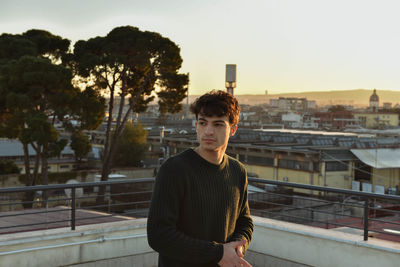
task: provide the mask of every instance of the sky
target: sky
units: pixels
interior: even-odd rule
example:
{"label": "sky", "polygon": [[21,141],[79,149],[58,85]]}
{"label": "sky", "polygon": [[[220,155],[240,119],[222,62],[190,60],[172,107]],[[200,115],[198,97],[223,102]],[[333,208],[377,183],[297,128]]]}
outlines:
{"label": "sky", "polygon": [[104,36],[117,26],[131,25],[143,30],[159,32],[163,36],[169,38],[180,47],[183,60],[181,72],[190,74],[189,94],[201,94],[213,89],[225,89],[225,64],[237,64],[237,87],[234,94],[270,94],[311,91],[341,90],[362,88],[371,89],[400,90],[400,17],[397,13],[400,9],[400,1],[394,0],[238,0],[81,0],[0,0],[0,33],[18,34],[34,28],[46,30],[75,42],[98,36]]}

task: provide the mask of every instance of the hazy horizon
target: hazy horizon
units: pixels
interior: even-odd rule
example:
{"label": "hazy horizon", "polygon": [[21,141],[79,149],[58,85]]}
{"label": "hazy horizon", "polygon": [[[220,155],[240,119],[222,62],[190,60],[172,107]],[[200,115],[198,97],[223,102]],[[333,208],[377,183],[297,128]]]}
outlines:
{"label": "hazy horizon", "polygon": [[317,91],[348,90],[352,88],[379,89],[400,91],[400,80],[398,76],[400,72],[399,33],[400,18],[397,13],[400,7],[400,2],[393,0],[374,1],[370,0],[345,0],[330,1],[308,0],[301,1],[291,0],[256,0],[245,2],[237,0],[199,0],[185,1],[181,0],[161,1],[116,0],[111,2],[103,0],[79,1],[75,0],[65,1],[43,0],[39,1],[23,0],[2,0],[2,7],[0,11],[0,33],[18,34],[33,28],[44,29],[75,42],[79,40],[105,35],[117,26],[131,25],[143,30],[158,32],[176,43],[181,49],[183,64],[181,72],[190,74],[190,94],[201,94],[212,89],[224,89],[225,64],[237,64],[237,87],[234,94],[265,94],[266,89],[269,94],[276,94]]}

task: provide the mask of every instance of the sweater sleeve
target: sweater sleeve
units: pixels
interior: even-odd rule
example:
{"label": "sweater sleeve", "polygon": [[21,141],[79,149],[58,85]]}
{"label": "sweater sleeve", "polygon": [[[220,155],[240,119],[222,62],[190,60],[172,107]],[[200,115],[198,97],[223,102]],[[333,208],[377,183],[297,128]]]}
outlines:
{"label": "sweater sleeve", "polygon": [[236,222],[235,230],[233,234],[230,239],[230,241],[238,241],[244,239],[248,240],[247,241],[246,245],[244,247],[244,252],[246,251],[251,241],[253,232],[254,226],[252,219],[250,215],[250,210],[248,202],[248,188],[247,175],[246,175],[245,179],[242,202],[239,215]]}
{"label": "sweater sleeve", "polygon": [[148,243],[153,249],[161,254],[174,259],[187,262],[206,263],[218,263],[223,255],[223,244],[193,238],[185,234],[177,228],[177,224],[179,216],[181,204],[184,194],[184,179],[175,173],[181,171],[171,158],[161,167],[156,179],[149,212],[147,226]]}

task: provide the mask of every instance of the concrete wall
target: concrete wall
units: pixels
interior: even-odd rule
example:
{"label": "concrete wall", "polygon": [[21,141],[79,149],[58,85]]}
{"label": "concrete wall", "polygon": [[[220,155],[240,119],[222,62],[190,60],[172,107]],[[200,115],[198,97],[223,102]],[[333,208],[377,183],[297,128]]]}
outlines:
{"label": "concrete wall", "polygon": [[[350,189],[351,189],[351,173],[348,171],[329,171],[331,172],[326,172],[326,182],[325,186],[337,188]],[[320,186],[324,186],[323,182]]]}
{"label": "concrete wall", "polygon": [[245,164],[246,168],[248,173],[254,173],[258,175],[258,177],[267,179],[272,180],[274,179],[274,174],[273,167],[264,166],[249,164]]}
{"label": "concrete wall", "polygon": [[146,232],[146,219],[137,219],[117,222],[83,226],[77,227],[77,230],[73,231],[68,228],[4,235],[0,235],[0,266],[3,267],[15,266],[22,267],[44,266],[48,267],[57,266],[107,266],[120,267],[125,266],[152,267],[157,265],[157,257],[155,252],[148,246]]}
{"label": "concrete wall", "polygon": [[[335,231],[279,221],[258,217],[254,217],[255,225],[255,230],[252,243],[249,248],[250,252],[249,259],[255,266],[319,266],[325,267],[350,266],[397,266],[400,261],[400,244],[398,243],[370,238],[368,241],[363,241],[363,236]],[[276,262],[284,262],[281,264],[275,265]]]}
{"label": "concrete wall", "polygon": [[372,168],[373,175],[372,180],[372,182],[373,186],[378,185],[384,186],[386,191],[389,187],[399,187],[400,185],[400,169],[378,169]]}

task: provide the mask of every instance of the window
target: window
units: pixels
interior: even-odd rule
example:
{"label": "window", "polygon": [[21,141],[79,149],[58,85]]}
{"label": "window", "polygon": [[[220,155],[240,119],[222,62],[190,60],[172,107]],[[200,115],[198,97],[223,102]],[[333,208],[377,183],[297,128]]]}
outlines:
{"label": "window", "polygon": [[66,169],[70,167],[69,165],[60,165],[60,169]]}
{"label": "window", "polygon": [[313,162],[313,169],[315,172],[319,172],[320,170],[320,166],[319,162]]}
{"label": "window", "polygon": [[278,166],[282,168],[294,169],[303,170],[309,170],[309,162],[303,161],[292,160],[280,159],[278,163]]}
{"label": "window", "polygon": [[262,165],[273,166],[274,164],[274,160],[273,158],[269,158],[256,156],[252,156],[248,155],[247,158],[247,162],[249,163]]}
{"label": "window", "polygon": [[326,171],[347,171],[348,169],[348,162],[326,162]]}

